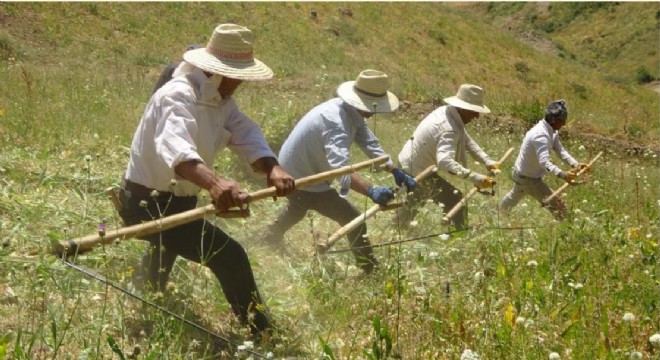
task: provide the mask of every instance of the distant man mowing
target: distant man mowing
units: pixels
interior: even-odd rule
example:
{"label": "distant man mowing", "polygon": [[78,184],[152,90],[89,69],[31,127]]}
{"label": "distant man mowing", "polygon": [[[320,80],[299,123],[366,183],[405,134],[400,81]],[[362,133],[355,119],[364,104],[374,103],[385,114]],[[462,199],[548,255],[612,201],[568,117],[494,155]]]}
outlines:
{"label": "distant man mowing", "polygon": [[[236,181],[217,175],[212,167],[215,154],[226,147],[230,148],[255,169],[266,174],[268,185],[275,186],[278,196],[286,196],[295,189],[294,179],[278,163],[258,126],[239,110],[232,94],[243,81],[264,81],[274,77],[271,69],[253,57],[253,34],[249,29],[235,24],[222,24],[216,27],[206,48],[187,51],[184,55],[184,62],[175,70],[174,78],[155,92],[149,101],[133,138],[130,159],[120,193],[122,205],[120,215],[127,226],[190,210],[196,207],[198,191],[207,190],[214,205],[219,211],[245,206],[245,193]],[[249,324],[255,334],[270,327],[270,320],[258,291],[247,254],[242,246],[219,228],[204,220],[199,220],[143,238],[178,255],[209,267],[218,279],[225,296],[233,311],[243,323]]]}
{"label": "distant man mowing", "polygon": [[[429,199],[442,204],[447,211],[462,200],[463,193],[439,174],[448,175],[469,180],[479,188],[491,188],[495,179],[467,168],[467,152],[491,171],[499,170],[500,164],[490,158],[470,136],[464,127],[483,113],[491,112],[483,102],[483,91],[481,87],[469,84],[462,84],[456,95],[443,99],[447,105],[439,107],[427,116],[418,126],[399,154],[398,160],[403,170],[415,176],[431,165],[437,165],[438,172],[426,178],[408,197],[408,205],[397,210],[396,222],[405,226],[416,216],[420,203]],[[464,229],[466,225],[467,210],[465,206],[451,221],[456,229]]]}
{"label": "distant man mowing", "polygon": [[[565,100],[558,100],[550,103],[545,111],[545,116],[533,127],[526,133],[513,169],[512,177],[514,184],[512,190],[505,195],[499,205],[500,209],[507,212],[517,204],[525,195],[529,195],[541,202],[552,193],[552,189],[541,179],[548,171],[570,184],[576,179],[576,172],[586,167],[587,165],[576,161],[563,147],[559,138],[559,131],[566,123],[568,113]],[[548,208],[556,218],[560,220],[565,218],[565,206],[561,198],[554,198],[548,204]],[[562,161],[575,169],[570,171],[563,171],[551,162],[550,150],[554,150],[558,154]]]}
{"label": "distant man mowing", "polygon": [[[353,143],[357,144],[370,159],[386,155],[377,138],[367,125],[365,121],[376,113],[392,113],[399,107],[398,98],[389,91],[389,78],[385,73],[375,70],[363,70],[355,81],[346,82],[340,85],[337,91],[338,96],[317,106],[307,113],[297,124],[284,143],[279,154],[279,159],[283,167],[296,178],[304,177],[349,165],[350,149]],[[287,204],[280,213],[276,221],[269,226],[263,239],[271,245],[278,247],[283,245],[284,234],[304,217],[308,210],[314,210],[344,226],[362,213],[345,198],[350,189],[367,196],[376,203],[385,204],[395,196],[390,186],[377,186],[368,183],[355,173],[340,178],[340,192],[334,190],[329,182],[299,190],[288,196]],[[366,235],[367,225],[363,224],[347,235],[359,268],[370,274],[378,263]],[[393,176],[397,186],[405,186],[411,190],[416,184],[414,179],[393,166],[391,159],[384,166]]]}

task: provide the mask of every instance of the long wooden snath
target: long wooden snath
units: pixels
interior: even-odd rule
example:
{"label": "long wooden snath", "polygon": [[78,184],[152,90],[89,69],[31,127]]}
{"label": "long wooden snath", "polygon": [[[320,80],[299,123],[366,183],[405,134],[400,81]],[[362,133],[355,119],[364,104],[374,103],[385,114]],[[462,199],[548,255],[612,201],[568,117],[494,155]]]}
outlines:
{"label": "long wooden snath", "polygon": [[[56,243],[54,251],[57,256],[65,256],[83,253],[90,250],[96,245],[112,243],[116,240],[121,240],[153,234],[203,218],[209,215],[214,215],[219,213],[213,204],[147,222],[105,232],[92,234],[88,236]],[[295,180],[295,185],[297,189],[317,184],[373,166],[384,164],[389,158],[388,154],[383,156],[362,162]],[[247,200],[248,203],[276,196],[275,186],[267,188],[250,193]]]}
{"label": "long wooden snath", "polygon": [[[563,184],[563,185],[542,201],[542,206],[547,206],[552,200],[558,196],[567,188],[572,185],[568,183]],[[580,170],[576,173],[576,177],[578,177],[584,173],[590,170],[593,165],[601,156],[603,153],[601,150],[587,165],[587,166]]]}
{"label": "long wooden snath", "polygon": [[[315,245],[319,254],[323,254],[341,238],[359,226],[375,214],[380,211],[395,209],[403,205],[395,200],[391,200],[388,204],[384,205],[376,204],[344,226],[328,238],[327,242]],[[431,174],[437,171],[436,166],[432,165],[424,170],[415,177],[415,181],[419,182]]]}
{"label": "long wooden snath", "polygon": [[[460,202],[456,204],[453,208],[449,210],[443,218],[443,223],[448,223],[452,217],[456,215],[467,203],[469,199],[481,189],[479,187],[475,186],[462,198]],[[498,161],[501,164],[503,164],[511,153],[513,152],[514,148],[510,147],[505,153]]]}

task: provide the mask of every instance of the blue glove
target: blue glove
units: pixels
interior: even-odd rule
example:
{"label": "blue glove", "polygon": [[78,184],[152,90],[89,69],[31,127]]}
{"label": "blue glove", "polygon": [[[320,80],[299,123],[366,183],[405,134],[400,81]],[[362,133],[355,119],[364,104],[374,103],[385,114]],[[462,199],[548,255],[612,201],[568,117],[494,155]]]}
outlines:
{"label": "blue glove", "polygon": [[382,205],[386,205],[390,200],[394,198],[394,193],[391,187],[387,186],[376,186],[370,185],[367,191],[368,196],[376,203]]}
{"label": "blue glove", "polygon": [[411,190],[415,188],[417,184],[416,180],[412,177],[406,174],[401,170],[397,168],[396,168],[391,171],[391,173],[395,180],[396,185],[400,188],[404,184],[408,190]]}

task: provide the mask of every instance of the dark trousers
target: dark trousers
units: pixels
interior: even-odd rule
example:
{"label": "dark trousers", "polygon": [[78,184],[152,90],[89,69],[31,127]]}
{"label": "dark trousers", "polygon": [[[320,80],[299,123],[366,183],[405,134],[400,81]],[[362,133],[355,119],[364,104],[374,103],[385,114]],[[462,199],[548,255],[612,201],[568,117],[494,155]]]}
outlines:
{"label": "dark trousers", "polygon": [[[298,190],[287,197],[287,205],[282,209],[274,223],[269,226],[264,240],[273,245],[280,245],[283,240],[284,233],[305,217],[308,210],[313,210],[335,221],[343,226],[359,216],[362,213],[345,198],[340,197],[335,190],[320,192],[313,192]],[[358,266],[367,272],[371,272],[377,263],[369,241],[366,236],[367,228],[364,223],[347,235],[350,244],[352,248],[352,252],[356,259]]]}
{"label": "dark trousers", "polygon": [[[243,323],[248,324],[250,312],[255,315],[250,324],[254,333],[269,327],[269,320],[257,288],[247,254],[241,245],[217,227],[201,219],[155,234],[138,238],[151,242],[151,246],[143,257],[140,271],[145,278],[148,286],[163,290],[177,255],[208,267],[218,279],[224,294],[233,311]],[[160,193],[156,196],[151,196],[151,190],[141,185],[125,181],[120,192],[122,207],[120,215],[127,226],[183,212],[196,208],[197,197],[179,197],[167,192]]]}
{"label": "dark trousers", "polygon": [[[407,224],[413,220],[423,202],[430,198],[435,203],[443,203],[445,213],[451,210],[463,197],[463,193],[443,178],[436,174],[431,174],[418,185],[407,198],[408,204],[404,207],[397,209],[398,220],[403,224]],[[450,220],[457,230],[465,229],[467,220],[467,204]]]}

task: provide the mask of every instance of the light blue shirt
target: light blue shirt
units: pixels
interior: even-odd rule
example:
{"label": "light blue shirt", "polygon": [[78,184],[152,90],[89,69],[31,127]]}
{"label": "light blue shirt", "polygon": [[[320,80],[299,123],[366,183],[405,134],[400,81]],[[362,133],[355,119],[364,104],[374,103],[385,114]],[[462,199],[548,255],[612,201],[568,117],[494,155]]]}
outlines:
{"label": "light blue shirt", "polygon": [[[339,168],[350,164],[350,147],[355,142],[370,159],[386,155],[377,138],[367,126],[365,120],[355,108],[345,103],[339,98],[334,98],[317,106],[310,111],[299,121],[282,146],[279,156],[279,161],[283,168],[296,179]],[[332,181],[307,187],[304,191],[319,192],[330,190]],[[341,195],[345,196],[350,188],[350,176],[341,177]],[[386,165],[392,166],[391,158]]]}

